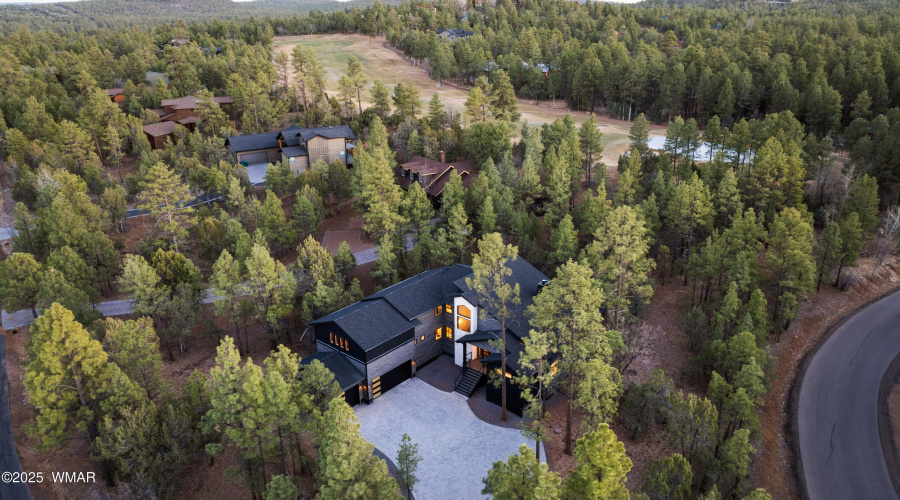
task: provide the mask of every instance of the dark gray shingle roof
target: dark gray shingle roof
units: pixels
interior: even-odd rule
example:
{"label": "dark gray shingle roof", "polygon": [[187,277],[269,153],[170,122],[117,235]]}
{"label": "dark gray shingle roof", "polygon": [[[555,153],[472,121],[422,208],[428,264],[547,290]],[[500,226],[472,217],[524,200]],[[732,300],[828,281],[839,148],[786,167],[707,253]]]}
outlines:
{"label": "dark gray shingle roof", "polygon": [[308,155],[307,148],[300,146],[286,146],[281,148],[282,154],[286,157],[293,157],[304,156]]}
{"label": "dark gray shingle roof", "polygon": [[302,128],[296,125],[293,125],[281,131],[277,139],[283,139],[286,146],[298,146],[300,141],[298,133]]}
{"label": "dark gray shingle roof", "polygon": [[312,325],[330,323],[335,323],[356,343],[366,352],[420,324],[418,320],[409,320],[385,300],[364,300],[346,307],[310,323]]}
{"label": "dark gray shingle roof", "polygon": [[273,132],[261,134],[234,136],[226,138],[226,144],[229,145],[234,152],[239,152],[266,149],[278,148],[279,144],[277,138],[280,132]]}
{"label": "dark gray shingle roof", "polygon": [[431,310],[439,305],[447,303],[448,298],[459,291],[453,286],[453,282],[470,274],[471,274],[471,267],[457,264],[427,271],[380,291],[364,299],[364,301],[384,299],[406,317],[411,320]]}
{"label": "dark gray shingle roof", "polygon": [[305,142],[316,136],[321,136],[328,139],[339,138],[346,138],[352,140],[356,138],[349,126],[345,125],[338,126],[299,129],[298,134]]}
{"label": "dark gray shingle roof", "polygon": [[344,356],[335,351],[320,351],[304,358],[300,362],[301,367],[307,365],[316,360],[320,361],[324,366],[332,372],[342,391],[346,391],[362,381],[364,377],[362,373]]}

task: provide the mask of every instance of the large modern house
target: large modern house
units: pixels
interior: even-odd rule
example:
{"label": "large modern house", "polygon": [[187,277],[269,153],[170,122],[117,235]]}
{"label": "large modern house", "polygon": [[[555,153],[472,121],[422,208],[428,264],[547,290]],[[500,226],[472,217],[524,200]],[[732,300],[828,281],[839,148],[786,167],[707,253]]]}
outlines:
{"label": "large modern house", "polygon": [[[416,374],[417,369],[443,355],[452,356],[460,371],[455,383],[457,392],[468,398],[485,379],[490,369],[500,373],[501,355],[490,342],[499,338],[500,325],[474,292],[466,284],[466,278],[472,275],[472,267],[456,264],[422,273],[367,297],[358,302],[312,322],[318,352],[306,360],[318,359],[333,372],[343,391],[345,400],[351,405],[374,402],[378,397]],[[507,321],[507,377],[515,376],[519,369],[517,362],[522,349],[522,340],[530,333],[530,324],[524,313],[542,287],[548,283],[547,277],[521,257],[507,264],[512,271],[509,279],[520,286],[520,303],[513,307],[513,314]],[[523,403],[518,387],[511,383],[508,387],[507,404],[508,410],[521,415]],[[488,384],[485,392],[487,400],[499,405],[501,400],[500,389]]]}
{"label": "large modern house", "polygon": [[236,162],[245,165],[266,164],[286,160],[294,174],[307,170],[311,164],[320,159],[330,163],[338,159],[346,165],[352,165],[355,135],[349,127],[345,125],[327,127],[303,128],[295,125],[280,131],[261,134],[235,136],[226,138],[226,146]]}
{"label": "large modern house", "polygon": [[467,160],[449,163],[445,163],[442,152],[442,161],[435,161],[419,156],[412,157],[409,161],[398,166],[396,172],[397,183],[406,191],[413,182],[418,182],[423,188],[428,196],[432,199],[436,199],[442,193],[447,181],[451,175],[461,176],[463,185],[466,188],[478,174],[473,160]]}

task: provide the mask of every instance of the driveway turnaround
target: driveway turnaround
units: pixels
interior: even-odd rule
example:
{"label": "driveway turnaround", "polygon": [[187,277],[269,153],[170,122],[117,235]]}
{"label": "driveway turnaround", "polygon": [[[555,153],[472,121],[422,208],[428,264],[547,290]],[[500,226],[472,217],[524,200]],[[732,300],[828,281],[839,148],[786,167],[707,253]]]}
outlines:
{"label": "driveway turnaround", "polygon": [[878,420],[878,397],[880,383],[893,360],[900,352],[900,293],[893,293],[858,312],[833,332],[814,355],[801,381],[798,409],[798,429],[804,479],[810,500],[865,498],[873,500],[898,498],[887,468],[879,435]]}
{"label": "driveway turnaround", "polygon": [[361,425],[362,435],[395,462],[403,433],[408,434],[413,442],[418,444],[418,452],[422,459],[416,475],[421,481],[412,492],[417,500],[454,499],[468,500],[481,498],[482,480],[495,462],[517,453],[520,444],[527,444],[520,431],[496,426],[478,419],[470,410],[465,398],[458,394],[443,392],[414,377],[383,394],[370,405],[362,404],[354,408]]}

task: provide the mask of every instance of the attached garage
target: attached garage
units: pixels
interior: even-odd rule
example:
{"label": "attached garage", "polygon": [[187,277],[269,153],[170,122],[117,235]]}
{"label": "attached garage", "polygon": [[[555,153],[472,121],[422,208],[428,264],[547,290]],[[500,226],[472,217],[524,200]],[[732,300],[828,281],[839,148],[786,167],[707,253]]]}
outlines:
{"label": "attached garage", "polygon": [[376,398],[380,395],[395,387],[404,381],[411,378],[412,374],[412,360],[407,361],[392,369],[380,376],[373,378],[372,386],[373,398]]}
{"label": "attached garage", "polygon": [[268,156],[266,152],[262,151],[263,152],[243,153],[237,153],[237,159],[239,163],[243,162],[247,162],[247,164],[259,164],[268,162]]}
{"label": "attached garage", "polygon": [[334,380],[338,383],[343,394],[343,398],[351,407],[359,404],[360,400],[360,387],[363,383],[364,379],[363,374],[346,358],[336,351],[328,349],[324,349],[304,358],[300,361],[301,367],[300,378],[303,378],[303,371],[308,366],[315,361],[322,363],[334,376]]}

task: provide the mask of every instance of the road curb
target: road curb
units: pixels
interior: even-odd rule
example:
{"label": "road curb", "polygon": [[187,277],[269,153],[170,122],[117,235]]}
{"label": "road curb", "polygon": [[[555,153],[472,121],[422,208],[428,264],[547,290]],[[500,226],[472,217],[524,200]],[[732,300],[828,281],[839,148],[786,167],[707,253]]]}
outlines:
{"label": "road curb", "polygon": [[[787,405],[790,416],[790,422],[785,424],[785,444],[792,448],[796,466],[790,468],[794,471],[794,478],[798,485],[798,494],[800,498],[809,500],[809,497],[803,472],[803,463],[798,439],[799,433],[799,420],[798,407],[801,385],[806,372],[813,358],[822,346],[827,342],[837,329],[858,313],[871,305],[896,293],[900,293],[900,287],[887,291],[883,294],[873,298],[859,306],[832,325],[815,346],[805,354],[791,383],[788,395]],[[891,474],[892,483],[894,478]]]}

